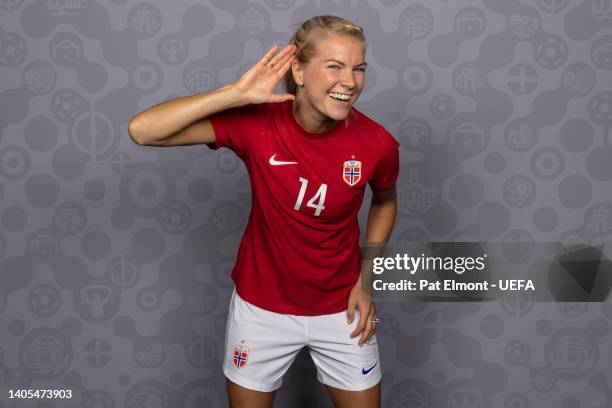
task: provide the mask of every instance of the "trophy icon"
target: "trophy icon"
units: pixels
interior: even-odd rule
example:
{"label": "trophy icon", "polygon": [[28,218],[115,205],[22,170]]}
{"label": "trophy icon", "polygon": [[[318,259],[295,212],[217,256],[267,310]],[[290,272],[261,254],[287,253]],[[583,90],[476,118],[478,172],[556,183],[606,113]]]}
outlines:
{"label": "trophy icon", "polygon": [[104,319],[104,314],[103,309],[104,305],[114,303],[113,291],[107,285],[88,285],[83,288],[81,292],[81,302],[90,306],[91,310],[90,316],[95,319]]}

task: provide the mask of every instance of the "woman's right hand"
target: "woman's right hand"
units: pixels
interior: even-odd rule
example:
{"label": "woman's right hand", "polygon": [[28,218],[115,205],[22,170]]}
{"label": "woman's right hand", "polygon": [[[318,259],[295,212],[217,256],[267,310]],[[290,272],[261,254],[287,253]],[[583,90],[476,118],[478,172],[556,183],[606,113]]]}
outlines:
{"label": "woman's right hand", "polygon": [[287,93],[283,94],[276,94],[272,92],[290,67],[295,54],[296,46],[291,44],[276,53],[278,46],[274,45],[259,61],[243,74],[239,80],[233,84],[240,92],[245,101],[248,103],[256,104],[270,102],[282,102],[288,100],[294,100],[295,96]]}

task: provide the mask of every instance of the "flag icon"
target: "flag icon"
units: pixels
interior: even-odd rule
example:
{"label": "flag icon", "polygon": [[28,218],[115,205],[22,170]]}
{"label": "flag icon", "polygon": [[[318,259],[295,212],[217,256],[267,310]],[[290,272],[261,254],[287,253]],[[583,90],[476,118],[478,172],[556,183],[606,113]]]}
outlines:
{"label": "flag icon", "polygon": [[358,183],[361,178],[361,162],[356,160],[350,160],[344,162],[343,169],[343,179],[349,186],[353,186]]}
{"label": "flag icon", "polygon": [[249,352],[249,348],[245,346],[241,345],[235,345],[233,355],[233,364],[238,368],[240,368],[247,364],[247,361]]}

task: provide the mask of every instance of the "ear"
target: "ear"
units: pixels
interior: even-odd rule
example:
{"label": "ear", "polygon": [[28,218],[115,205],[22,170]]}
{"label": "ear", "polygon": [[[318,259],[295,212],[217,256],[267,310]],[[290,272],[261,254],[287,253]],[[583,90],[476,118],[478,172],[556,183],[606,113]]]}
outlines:
{"label": "ear", "polygon": [[301,65],[297,59],[292,60],[291,68],[292,72],[295,83],[299,86],[304,86],[303,73]]}

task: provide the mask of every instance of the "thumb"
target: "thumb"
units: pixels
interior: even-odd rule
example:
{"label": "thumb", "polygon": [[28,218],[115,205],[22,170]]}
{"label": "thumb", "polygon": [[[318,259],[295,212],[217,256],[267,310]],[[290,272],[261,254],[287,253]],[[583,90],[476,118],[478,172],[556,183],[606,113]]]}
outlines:
{"label": "thumb", "polygon": [[287,94],[273,94],[270,99],[271,102],[282,102],[290,100],[295,100],[295,96],[291,94],[285,93]]}
{"label": "thumb", "polygon": [[350,324],[353,322],[356,304],[352,302],[349,302],[348,308],[347,311],[347,323]]}

